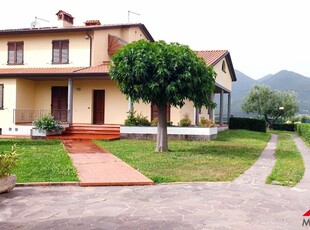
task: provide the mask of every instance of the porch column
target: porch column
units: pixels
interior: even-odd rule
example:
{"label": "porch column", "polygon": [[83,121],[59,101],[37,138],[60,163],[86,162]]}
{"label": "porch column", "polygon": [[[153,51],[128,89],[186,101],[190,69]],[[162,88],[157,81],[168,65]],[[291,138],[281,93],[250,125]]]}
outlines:
{"label": "porch column", "polygon": [[219,116],[220,124],[221,125],[223,125],[223,100],[224,92],[225,91],[221,90],[220,97],[220,116],[219,114],[220,118]]}
{"label": "porch column", "polygon": [[[213,110],[210,106],[208,109],[209,117],[209,118],[213,123],[214,121],[214,108]],[[213,102],[214,102],[214,94],[213,92],[210,96],[210,101]]]}
{"label": "porch column", "polygon": [[68,80],[68,103],[67,120],[68,124],[71,125],[73,121],[73,113],[72,115],[73,107],[73,81],[70,77]]}
{"label": "porch column", "polygon": [[199,124],[199,108],[195,107],[194,110],[194,120],[195,126],[198,126]]}
{"label": "porch column", "polygon": [[229,123],[229,121],[231,114],[231,93],[228,93],[228,100],[227,115],[227,123]]}

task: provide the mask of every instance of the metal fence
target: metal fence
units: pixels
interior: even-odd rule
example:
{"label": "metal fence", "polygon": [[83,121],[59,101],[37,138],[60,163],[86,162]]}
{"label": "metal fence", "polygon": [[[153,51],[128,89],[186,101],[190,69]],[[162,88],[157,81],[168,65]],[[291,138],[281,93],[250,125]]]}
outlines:
{"label": "metal fence", "polygon": [[38,119],[44,116],[45,115],[50,114],[57,120],[59,120],[63,122],[67,122],[67,110],[36,110],[18,109],[14,109],[13,120],[15,124],[30,123],[31,123],[37,119]]}

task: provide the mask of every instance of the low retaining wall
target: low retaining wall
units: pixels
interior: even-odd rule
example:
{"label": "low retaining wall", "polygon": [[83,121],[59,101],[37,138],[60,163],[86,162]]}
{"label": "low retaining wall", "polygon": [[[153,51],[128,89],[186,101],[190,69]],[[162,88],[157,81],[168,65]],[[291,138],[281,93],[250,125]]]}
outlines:
{"label": "low retaining wall", "polygon": [[[209,140],[214,139],[217,137],[217,133],[218,133],[217,127],[210,127],[212,128],[204,127],[169,127],[171,126],[167,127],[168,138],[171,139],[175,139],[198,140]],[[121,138],[134,139],[156,139],[157,131],[157,127],[132,126],[121,126],[120,129],[120,134]]]}

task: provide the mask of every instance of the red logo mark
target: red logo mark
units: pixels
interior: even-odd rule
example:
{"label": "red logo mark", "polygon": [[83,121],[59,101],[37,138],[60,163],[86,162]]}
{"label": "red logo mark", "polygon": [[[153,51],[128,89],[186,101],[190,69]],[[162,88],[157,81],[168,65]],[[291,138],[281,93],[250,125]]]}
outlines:
{"label": "red logo mark", "polygon": [[310,216],[310,210],[309,210],[302,216]]}

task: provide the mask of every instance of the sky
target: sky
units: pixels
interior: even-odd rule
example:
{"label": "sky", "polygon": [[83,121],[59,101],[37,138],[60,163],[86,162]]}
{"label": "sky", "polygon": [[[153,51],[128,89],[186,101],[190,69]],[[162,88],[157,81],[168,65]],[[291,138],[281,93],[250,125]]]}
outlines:
{"label": "sky", "polygon": [[[145,25],[155,40],[164,40],[168,42],[176,42],[187,45],[194,50],[226,50],[230,52],[234,68],[255,79],[284,70],[293,71],[310,78],[310,25],[309,0],[191,0],[159,0],[155,1],[139,0],[108,0],[47,0],[43,1],[37,0],[11,0],[2,2],[0,18],[0,29],[29,28],[36,16],[41,26],[57,26],[57,18],[55,14],[60,10],[68,12],[75,18],[74,25],[82,25],[87,20],[100,20],[101,24],[128,23],[134,23],[139,22]],[[130,13],[128,18],[128,10],[135,13]]]}

